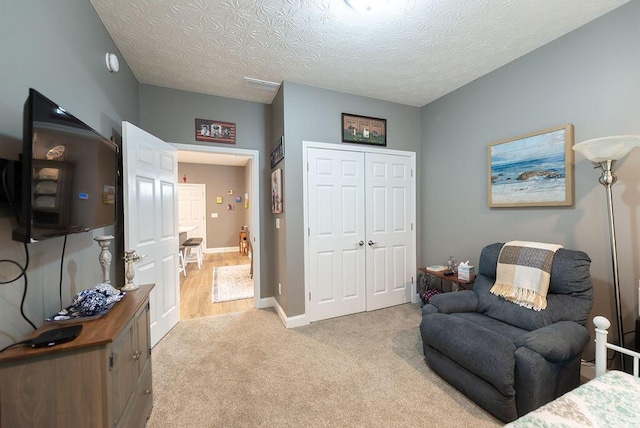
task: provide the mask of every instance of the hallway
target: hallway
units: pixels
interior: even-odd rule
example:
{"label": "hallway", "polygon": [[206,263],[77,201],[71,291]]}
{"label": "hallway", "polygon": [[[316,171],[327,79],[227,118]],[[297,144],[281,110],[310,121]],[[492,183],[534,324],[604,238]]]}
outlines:
{"label": "hallway", "polygon": [[223,252],[221,253],[205,254],[203,266],[199,271],[195,263],[187,264],[187,276],[180,274],[181,320],[245,311],[254,307],[254,298],[218,303],[213,303],[211,293],[214,267],[250,264],[249,256],[237,254],[239,252]]}

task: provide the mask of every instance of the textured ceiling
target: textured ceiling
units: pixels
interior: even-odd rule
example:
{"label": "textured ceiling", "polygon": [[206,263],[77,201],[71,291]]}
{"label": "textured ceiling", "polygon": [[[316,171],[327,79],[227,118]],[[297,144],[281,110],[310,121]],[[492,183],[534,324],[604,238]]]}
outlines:
{"label": "textured ceiling", "polygon": [[616,8],[629,0],[389,0],[385,8],[375,15],[359,15],[342,0],[90,0],[136,78],[142,83],[271,104],[275,92],[246,87],[242,82],[245,76],[279,83],[285,80],[415,106],[422,106]]}

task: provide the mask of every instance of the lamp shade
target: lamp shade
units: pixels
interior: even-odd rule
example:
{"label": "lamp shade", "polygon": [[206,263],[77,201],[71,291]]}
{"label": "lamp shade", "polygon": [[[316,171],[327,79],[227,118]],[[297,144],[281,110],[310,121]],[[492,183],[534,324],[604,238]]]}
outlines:
{"label": "lamp shade", "polygon": [[582,153],[588,159],[593,162],[597,163],[609,160],[618,160],[624,157],[635,147],[640,146],[640,135],[623,135],[621,136],[612,136],[588,140],[574,145],[572,150]]}

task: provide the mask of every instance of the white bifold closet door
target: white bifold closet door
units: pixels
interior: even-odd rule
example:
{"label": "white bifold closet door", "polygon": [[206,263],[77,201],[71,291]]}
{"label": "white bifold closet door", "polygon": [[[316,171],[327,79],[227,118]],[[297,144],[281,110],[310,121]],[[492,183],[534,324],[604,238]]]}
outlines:
{"label": "white bifold closet door", "polygon": [[312,321],[383,308],[411,301],[413,262],[415,255],[412,220],[415,207],[410,157],[390,154],[308,148],[307,155],[308,166],[307,179],[308,204],[309,316]]}

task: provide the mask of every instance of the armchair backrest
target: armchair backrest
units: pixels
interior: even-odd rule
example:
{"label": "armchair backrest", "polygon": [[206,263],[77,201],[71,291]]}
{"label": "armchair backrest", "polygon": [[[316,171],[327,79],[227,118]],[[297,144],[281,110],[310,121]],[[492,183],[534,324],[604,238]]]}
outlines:
{"label": "armchair backrest", "polygon": [[478,272],[473,289],[479,299],[478,312],[490,317],[529,331],[560,321],[574,321],[585,326],[591,309],[593,297],[593,288],[589,271],[591,261],[586,253],[574,250],[560,249],[555,254],[551,271],[549,289],[547,295],[547,309],[536,311],[522,307],[490,293],[491,288],[495,282],[498,257],[504,243],[496,243],[487,246],[482,250],[478,268]]}

